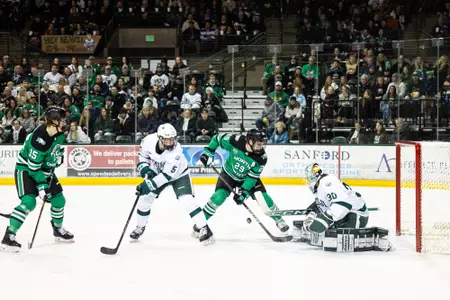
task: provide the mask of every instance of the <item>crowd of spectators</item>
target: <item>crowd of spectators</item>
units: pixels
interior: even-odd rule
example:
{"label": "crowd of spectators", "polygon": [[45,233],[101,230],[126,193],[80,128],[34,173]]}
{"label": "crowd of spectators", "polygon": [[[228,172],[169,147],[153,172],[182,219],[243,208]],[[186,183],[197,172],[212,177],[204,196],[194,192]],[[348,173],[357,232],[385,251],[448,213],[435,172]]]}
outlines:
{"label": "crowd of spectators", "polygon": [[[256,126],[261,129],[266,129],[276,144],[276,138],[281,138],[280,143],[287,143],[295,137],[302,142],[307,139],[308,132],[317,125],[326,131],[331,128],[356,126],[355,120],[359,120],[358,127],[365,133],[365,138],[349,138],[347,142],[356,142],[361,143],[374,142],[373,138],[367,138],[367,132],[375,133],[377,127],[403,131],[397,126],[408,127],[422,121],[422,125],[435,126],[439,107],[440,126],[448,126],[450,89],[449,59],[447,55],[442,55],[435,63],[426,63],[423,57],[407,58],[392,50],[392,40],[399,39],[410,16],[405,13],[405,8],[394,1],[363,1],[357,7],[349,1],[338,1],[335,6],[321,6],[319,1],[305,0],[305,5],[298,9],[299,31],[299,43],[304,43],[309,52],[291,57],[291,61],[283,63],[274,55],[271,62],[267,63],[261,81],[264,92],[267,97],[261,117],[256,120]],[[324,49],[318,54],[310,48],[310,43],[324,43]],[[442,13],[437,24],[446,24],[450,4],[445,4],[447,12]],[[358,135],[361,130],[351,131],[351,135]],[[381,139],[375,140],[389,142],[391,138]],[[361,47],[359,52],[355,46],[355,41]]]}
{"label": "crowd of spectators", "polygon": [[[177,130],[184,142],[207,142],[217,131],[218,122],[227,122],[228,118],[221,104],[224,91],[219,78],[220,74],[211,71],[205,76],[198,74],[186,77],[187,83],[180,82],[180,70],[186,67],[181,57],[177,57],[173,66],[169,67],[165,58],[152,71],[142,76],[139,72],[132,72],[133,68],[125,56],[119,64],[114,64],[112,58],[108,57],[104,63],[97,61],[92,56],[82,65],[75,56],[69,64],[61,64],[58,58],[54,59],[50,70],[46,70],[38,77],[39,73],[35,66],[25,58],[20,62],[11,62],[8,56],[4,56],[0,65],[0,142],[22,143],[27,135],[41,122],[43,113],[48,105],[57,105],[65,108],[70,129],[66,134],[68,143],[123,143],[138,142],[147,135],[156,132],[158,125],[169,121]],[[137,78],[130,77],[135,73],[139,73]],[[188,92],[182,92],[185,84]]]}

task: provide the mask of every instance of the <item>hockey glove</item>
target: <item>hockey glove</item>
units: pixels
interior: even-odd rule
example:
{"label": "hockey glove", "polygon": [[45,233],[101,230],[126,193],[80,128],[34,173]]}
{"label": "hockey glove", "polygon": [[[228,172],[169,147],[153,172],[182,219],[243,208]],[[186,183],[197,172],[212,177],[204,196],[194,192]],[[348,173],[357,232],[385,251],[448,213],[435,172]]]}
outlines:
{"label": "hockey glove", "polygon": [[200,161],[202,162],[205,167],[208,167],[212,165],[214,160],[214,157],[215,153],[207,148],[205,148],[205,149],[201,155],[200,157]]}
{"label": "hockey glove", "polygon": [[50,203],[52,196],[48,186],[48,184],[41,184],[37,186],[39,197],[44,201]]}
{"label": "hockey glove", "polygon": [[237,205],[241,205],[250,195],[249,191],[243,189],[238,192],[240,193],[236,193],[233,198]]}
{"label": "hockey glove", "polygon": [[152,178],[157,175],[156,174],[153,170],[152,171],[147,163],[141,163],[137,165],[137,169],[140,173],[140,176],[143,178]]}
{"label": "hockey glove", "polygon": [[309,231],[309,227],[313,222],[316,218],[317,214],[314,212],[310,212],[305,218],[303,224],[303,228],[305,231]]}
{"label": "hockey glove", "polygon": [[136,195],[140,194],[141,195],[146,195],[155,190],[156,190],[156,187],[154,182],[150,179],[145,179],[141,184],[136,187]]}

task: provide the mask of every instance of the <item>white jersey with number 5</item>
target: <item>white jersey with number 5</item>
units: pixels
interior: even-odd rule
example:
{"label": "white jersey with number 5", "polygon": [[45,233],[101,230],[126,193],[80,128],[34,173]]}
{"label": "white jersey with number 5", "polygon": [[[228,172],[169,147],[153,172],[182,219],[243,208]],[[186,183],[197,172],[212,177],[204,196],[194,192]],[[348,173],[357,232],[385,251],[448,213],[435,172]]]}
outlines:
{"label": "white jersey with number 5", "polygon": [[350,212],[356,213],[362,216],[368,216],[368,210],[365,201],[359,193],[354,191],[346,184],[342,182],[334,175],[326,175],[320,179],[316,194],[315,193],[316,199],[315,200],[317,205],[322,212],[328,212],[333,218],[334,222],[341,220]]}
{"label": "white jersey with number 5", "polygon": [[175,142],[175,146],[170,150],[165,150],[161,152],[158,144],[159,140],[157,134],[155,133],[144,138],[141,143],[139,155],[140,164],[144,164],[148,163],[150,169],[154,171],[157,175],[152,178],[157,187],[160,187],[168,182],[173,181],[189,173],[188,164],[183,152],[181,145],[177,142]]}

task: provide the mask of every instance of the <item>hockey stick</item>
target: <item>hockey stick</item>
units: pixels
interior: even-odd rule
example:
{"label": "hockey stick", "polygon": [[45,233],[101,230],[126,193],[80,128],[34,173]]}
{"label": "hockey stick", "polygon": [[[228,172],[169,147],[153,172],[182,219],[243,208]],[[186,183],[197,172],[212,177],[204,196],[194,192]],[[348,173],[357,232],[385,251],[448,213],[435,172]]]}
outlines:
{"label": "hockey stick", "polygon": [[115,248],[101,247],[100,252],[106,255],[114,255],[117,253],[120,246],[123,238],[136,207],[141,195],[141,194],[140,190],[139,192],[134,203],[123,230],[117,245]]}
{"label": "hockey stick", "polygon": [[37,232],[40,221],[46,201],[43,201],[38,217],[34,232],[32,238],[31,242],[28,243],[28,249],[31,249],[33,246],[34,242]]}
{"label": "hockey stick", "polygon": [[[259,219],[247,205],[244,201],[243,205],[254,219],[262,228],[271,239],[275,242],[287,242],[292,240],[293,236],[292,235],[284,236],[274,236],[262,223]],[[229,183],[224,180],[220,177],[220,173],[215,166],[211,166],[214,171],[219,177],[219,179],[222,179],[222,182],[230,189],[232,193],[236,195],[236,193],[233,188],[229,185]]]}
{"label": "hockey stick", "polygon": [[8,220],[11,216],[11,214],[8,214],[0,213],[0,217],[8,218]]}
{"label": "hockey stick", "polygon": [[[291,210],[281,210],[277,211],[269,212],[266,213],[267,216],[297,216],[306,215],[313,210],[305,209],[293,209]],[[368,211],[378,211],[381,209],[374,207],[376,208],[368,208]]]}

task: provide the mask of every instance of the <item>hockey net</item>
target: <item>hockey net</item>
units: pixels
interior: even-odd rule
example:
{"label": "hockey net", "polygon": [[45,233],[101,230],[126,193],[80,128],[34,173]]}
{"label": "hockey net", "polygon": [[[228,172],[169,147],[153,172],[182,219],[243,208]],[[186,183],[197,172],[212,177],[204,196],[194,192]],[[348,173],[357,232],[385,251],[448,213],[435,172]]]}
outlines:
{"label": "hockey net", "polygon": [[416,252],[425,252],[450,254],[450,143],[440,142],[413,142],[401,141],[396,144],[396,235],[408,235],[414,237]]}

